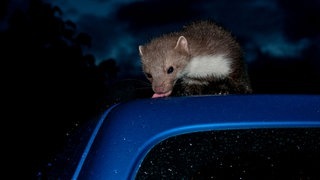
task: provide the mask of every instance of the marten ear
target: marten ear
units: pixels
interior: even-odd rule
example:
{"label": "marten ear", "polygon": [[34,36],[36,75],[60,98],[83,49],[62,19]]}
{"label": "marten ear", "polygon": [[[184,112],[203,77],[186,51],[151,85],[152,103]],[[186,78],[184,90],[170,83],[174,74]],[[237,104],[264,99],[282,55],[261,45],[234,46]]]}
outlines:
{"label": "marten ear", "polygon": [[143,55],[143,46],[141,45],[139,45],[139,53],[142,57]]}
{"label": "marten ear", "polygon": [[184,52],[189,53],[189,49],[187,40],[184,36],[180,36],[174,49],[179,50],[186,51]]}

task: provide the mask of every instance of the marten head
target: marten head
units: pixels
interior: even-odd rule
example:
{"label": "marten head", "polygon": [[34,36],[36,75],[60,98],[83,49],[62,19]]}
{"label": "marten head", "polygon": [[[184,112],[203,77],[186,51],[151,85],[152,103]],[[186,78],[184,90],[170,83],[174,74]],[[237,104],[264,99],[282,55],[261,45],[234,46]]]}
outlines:
{"label": "marten head", "polygon": [[183,76],[182,72],[190,60],[190,51],[187,39],[183,36],[178,37],[168,36],[164,36],[157,39],[152,40],[149,44],[139,46],[139,53],[141,58],[142,66],[143,71],[146,77],[152,84],[152,88],[155,93],[153,97],[165,97],[170,95],[175,84],[178,79]]}

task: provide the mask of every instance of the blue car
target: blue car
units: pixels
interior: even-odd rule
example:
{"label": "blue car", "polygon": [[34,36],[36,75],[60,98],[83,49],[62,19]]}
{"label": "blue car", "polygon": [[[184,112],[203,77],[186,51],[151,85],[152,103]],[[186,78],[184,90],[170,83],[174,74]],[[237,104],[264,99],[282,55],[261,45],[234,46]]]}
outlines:
{"label": "blue car", "polygon": [[133,100],[115,105],[106,110],[97,124],[74,171],[72,179],[109,180],[118,179],[122,180],[133,179],[320,179],[320,95],[234,95],[216,96],[210,95],[208,96],[173,97],[166,98]]}

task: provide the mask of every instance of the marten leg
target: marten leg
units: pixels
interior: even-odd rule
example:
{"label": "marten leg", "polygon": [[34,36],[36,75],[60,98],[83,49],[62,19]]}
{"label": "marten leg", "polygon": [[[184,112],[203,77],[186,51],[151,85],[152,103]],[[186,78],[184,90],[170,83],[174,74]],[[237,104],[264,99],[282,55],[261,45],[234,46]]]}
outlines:
{"label": "marten leg", "polygon": [[198,83],[191,83],[189,82],[187,83],[182,80],[178,80],[175,85],[173,89],[172,96],[184,96],[199,95],[203,94],[203,92],[204,86]]}

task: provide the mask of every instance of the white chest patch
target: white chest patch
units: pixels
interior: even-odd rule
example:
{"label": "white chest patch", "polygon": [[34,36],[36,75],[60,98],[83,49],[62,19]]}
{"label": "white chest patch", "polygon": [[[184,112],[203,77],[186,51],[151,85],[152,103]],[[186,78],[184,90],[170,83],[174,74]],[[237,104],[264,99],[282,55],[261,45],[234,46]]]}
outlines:
{"label": "white chest patch", "polygon": [[223,56],[225,55],[212,55],[208,56],[200,56],[192,58],[190,62],[186,67],[183,73],[187,76],[193,78],[191,77],[197,78],[202,77],[213,76],[218,78],[222,78],[228,76],[231,71],[231,61],[228,59]]}

